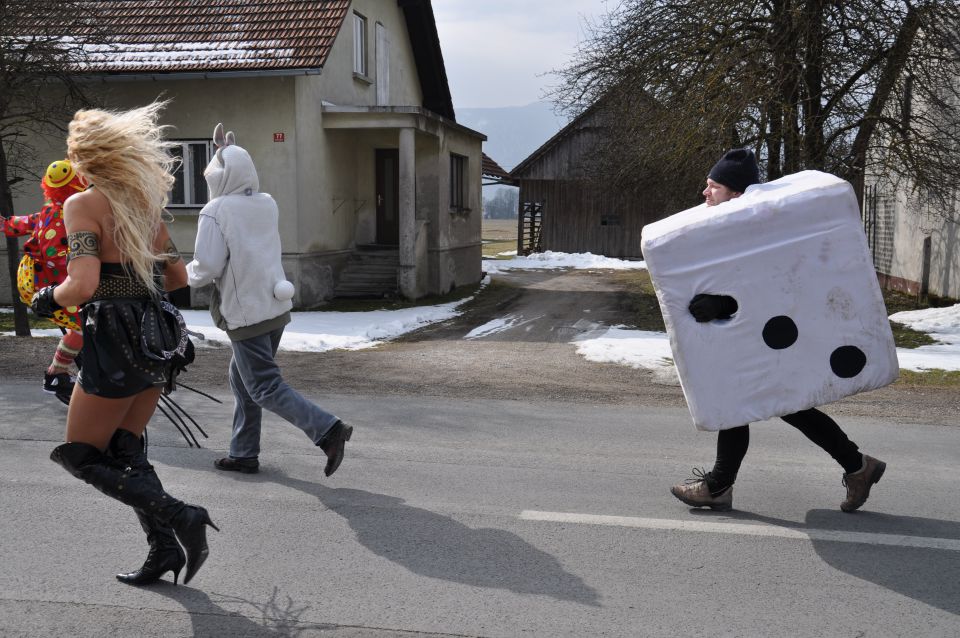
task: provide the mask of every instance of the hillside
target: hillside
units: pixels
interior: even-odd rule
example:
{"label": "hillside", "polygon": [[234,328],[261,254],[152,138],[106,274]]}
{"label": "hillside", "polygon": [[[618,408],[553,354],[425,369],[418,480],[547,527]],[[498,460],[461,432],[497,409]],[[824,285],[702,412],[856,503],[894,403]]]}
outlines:
{"label": "hillside", "polygon": [[457,108],[456,113],[458,123],[488,135],[488,140],[484,144],[484,152],[491,157],[507,170],[511,170],[564,126],[567,121],[553,112],[553,105],[545,102],[537,102],[525,106],[489,108]]}

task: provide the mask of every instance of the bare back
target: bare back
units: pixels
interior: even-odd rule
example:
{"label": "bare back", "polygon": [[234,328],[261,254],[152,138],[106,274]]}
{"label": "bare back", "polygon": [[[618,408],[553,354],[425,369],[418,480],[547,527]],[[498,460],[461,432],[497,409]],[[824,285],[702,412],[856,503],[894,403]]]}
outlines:
{"label": "bare back", "polygon": [[[68,275],[77,285],[77,296],[70,294],[69,303],[83,303],[97,286],[100,274],[100,263],[124,263],[128,260],[114,240],[114,219],[111,205],[105,195],[94,187],[68,198],[64,207],[64,222],[68,234],[86,231],[96,234],[99,244],[99,256],[70,259],[68,266]],[[179,258],[167,259],[164,264],[165,289],[172,290],[186,285],[186,274],[184,262]],[[157,253],[177,253],[165,224],[160,223],[153,241],[153,250]]]}
{"label": "bare back", "polygon": [[[68,233],[83,230],[91,231],[98,235],[100,246],[100,261],[105,262],[122,263],[126,260],[113,238],[114,223],[112,210],[109,200],[97,188],[93,187],[85,191],[72,196],[65,204],[65,220]],[[163,251],[165,241],[168,236],[162,224],[154,241],[154,248],[158,253]]]}

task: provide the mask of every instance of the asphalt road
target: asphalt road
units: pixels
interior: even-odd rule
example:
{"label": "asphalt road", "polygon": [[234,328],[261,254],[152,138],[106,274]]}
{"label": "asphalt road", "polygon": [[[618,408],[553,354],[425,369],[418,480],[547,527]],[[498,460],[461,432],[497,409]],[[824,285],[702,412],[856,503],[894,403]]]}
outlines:
{"label": "asphalt road", "polygon": [[[73,478],[46,458],[63,434],[64,408],[38,390],[37,372],[53,347],[53,340],[0,339],[0,636],[447,636],[960,636],[960,510],[954,486],[960,447],[956,392],[896,386],[846,399],[827,408],[864,450],[889,462],[887,472],[862,513],[841,514],[840,470],[826,455],[779,421],[757,425],[729,515],[692,510],[670,497],[668,487],[712,460],[715,435],[694,432],[678,387],[655,382],[647,372],[585,361],[568,342],[576,336],[627,320],[621,290],[601,273],[518,273],[506,275],[516,290],[457,318],[371,351],[280,355],[287,379],[357,427],[346,461],[333,480],[322,477],[323,456],[294,427],[268,415],[260,475],[219,474],[211,464],[228,447],[230,396],[223,377],[229,351],[203,349],[188,381],[226,400],[227,408],[181,391],[176,396],[211,434],[203,449],[189,449],[162,417],[151,428],[151,457],[171,494],[207,507],[223,532],[210,535],[211,557],[191,585],[133,588],[114,581],[113,574],[138,567],[147,550],[131,511]],[[474,339],[463,338],[480,325],[508,317],[511,328]]]}
{"label": "asphalt road", "polygon": [[46,458],[62,436],[64,409],[39,392],[35,380],[4,379],[0,387],[0,636],[687,636],[960,636],[960,510],[956,487],[960,428],[850,416],[842,424],[865,451],[888,462],[887,473],[860,514],[841,514],[840,470],[829,457],[779,421],[756,425],[734,497],[735,512],[720,514],[691,510],[670,497],[669,486],[712,459],[714,435],[694,431],[685,408],[373,394],[310,395],[357,427],[342,468],[331,480],[322,477],[323,456],[300,432],[270,414],[264,428],[262,473],[249,476],[219,473],[211,466],[229,441],[229,409],[192,395],[177,396],[211,435],[203,449],[188,449],[171,426],[158,419],[151,429],[151,456],[169,493],[206,507],[223,532],[210,534],[211,557],[189,587],[166,582],[141,589],[121,584],[112,575],[139,566],[147,550],[132,511],[70,476]]}

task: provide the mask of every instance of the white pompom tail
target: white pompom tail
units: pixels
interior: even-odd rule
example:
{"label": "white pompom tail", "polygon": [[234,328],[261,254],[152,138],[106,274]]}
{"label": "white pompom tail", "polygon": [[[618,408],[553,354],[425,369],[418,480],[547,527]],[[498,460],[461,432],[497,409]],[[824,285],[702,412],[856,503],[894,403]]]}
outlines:
{"label": "white pompom tail", "polygon": [[289,300],[293,298],[295,291],[294,285],[290,281],[282,280],[277,282],[272,293],[277,300],[284,301]]}

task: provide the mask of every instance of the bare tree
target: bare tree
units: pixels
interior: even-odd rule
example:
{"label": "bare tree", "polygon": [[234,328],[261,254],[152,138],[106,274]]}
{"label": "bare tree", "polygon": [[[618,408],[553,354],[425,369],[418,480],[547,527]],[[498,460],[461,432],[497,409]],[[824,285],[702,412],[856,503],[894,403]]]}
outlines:
{"label": "bare tree", "polygon": [[[51,135],[62,136],[74,110],[89,103],[75,73],[84,68],[91,54],[103,55],[104,47],[94,11],[95,3],[72,0],[0,0],[0,214],[7,217],[15,214],[12,191],[12,185],[26,179],[37,180],[50,159],[40,160],[35,151],[40,140]],[[16,239],[7,237],[6,242],[17,336],[30,336],[25,308],[15,290],[19,245]]]}
{"label": "bare tree", "polygon": [[484,212],[487,217],[491,219],[516,219],[518,214],[518,202],[519,192],[516,187],[502,186],[498,188],[492,198],[484,198]]}
{"label": "bare tree", "polygon": [[[895,169],[928,196],[948,203],[960,178],[960,159],[956,143],[960,110],[960,9],[956,0],[622,0],[607,16],[587,26],[588,35],[570,65],[558,72],[562,81],[553,96],[574,113],[601,103],[614,130],[597,149],[595,170],[649,188],[665,175],[682,176],[680,184],[700,179],[722,150],[736,146],[752,146],[765,164],[768,180],[803,169],[819,169],[840,175],[860,189],[865,170],[874,174]],[[659,171],[650,182],[651,166]]]}

